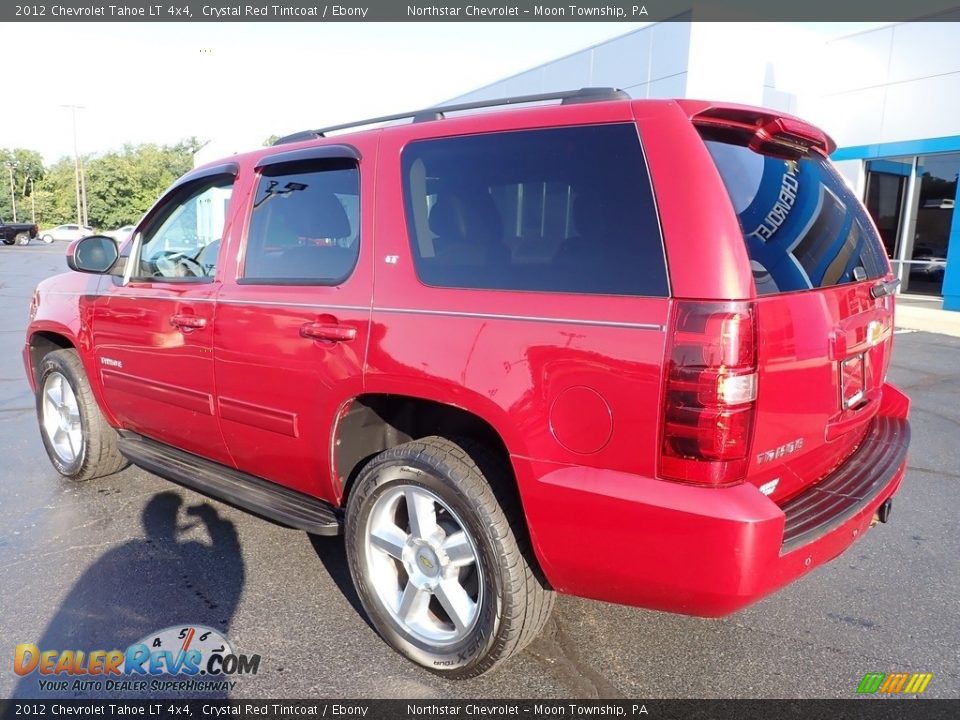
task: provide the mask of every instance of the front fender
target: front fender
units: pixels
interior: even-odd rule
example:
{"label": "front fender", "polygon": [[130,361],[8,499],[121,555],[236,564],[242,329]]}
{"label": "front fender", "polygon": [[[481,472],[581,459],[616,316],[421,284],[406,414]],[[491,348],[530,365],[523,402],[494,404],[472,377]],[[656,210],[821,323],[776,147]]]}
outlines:
{"label": "front fender", "polygon": [[104,401],[98,367],[94,353],[90,324],[100,293],[101,276],[82,275],[78,273],[65,273],[45,280],[38,285],[30,310],[31,318],[27,329],[23,354],[26,373],[32,389],[36,392],[36,362],[32,350],[40,337],[46,337],[61,346],[70,346],[76,350],[89,380],[94,397],[105,417],[113,427],[118,425]]}

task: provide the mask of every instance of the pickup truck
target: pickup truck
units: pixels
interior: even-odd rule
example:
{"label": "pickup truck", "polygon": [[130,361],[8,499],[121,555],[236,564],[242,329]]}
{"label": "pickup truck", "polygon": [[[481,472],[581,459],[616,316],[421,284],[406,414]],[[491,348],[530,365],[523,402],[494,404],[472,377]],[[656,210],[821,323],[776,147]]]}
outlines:
{"label": "pickup truck", "polygon": [[7,223],[0,218],[0,238],[5,245],[12,245],[16,243],[24,245],[38,236],[38,225],[34,223]]}

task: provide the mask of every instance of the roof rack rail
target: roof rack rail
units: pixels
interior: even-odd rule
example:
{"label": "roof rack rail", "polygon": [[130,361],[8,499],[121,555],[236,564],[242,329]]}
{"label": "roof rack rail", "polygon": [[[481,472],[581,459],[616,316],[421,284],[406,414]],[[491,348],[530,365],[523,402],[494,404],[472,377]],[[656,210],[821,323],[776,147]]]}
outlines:
{"label": "roof rack rail", "polygon": [[562,104],[567,104],[630,99],[630,95],[622,90],[610,87],[586,87],[577,90],[517,96],[439,106],[408,112],[394,114],[330,126],[315,130],[306,130],[284,136],[275,141],[272,145],[279,145],[324,137],[327,133],[357,127],[406,119],[411,119],[413,123],[433,121],[443,119],[446,113],[493,107],[560,100]]}

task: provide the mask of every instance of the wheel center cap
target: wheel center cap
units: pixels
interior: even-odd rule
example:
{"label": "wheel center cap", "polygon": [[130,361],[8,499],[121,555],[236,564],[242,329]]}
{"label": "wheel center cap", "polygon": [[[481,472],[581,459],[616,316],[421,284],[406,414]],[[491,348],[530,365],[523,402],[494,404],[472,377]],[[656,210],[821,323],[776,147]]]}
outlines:
{"label": "wheel center cap", "polygon": [[421,571],[427,576],[434,577],[439,574],[440,568],[440,563],[435,552],[430,548],[425,546],[418,549],[415,555],[416,562]]}
{"label": "wheel center cap", "polygon": [[432,590],[442,579],[445,565],[444,558],[431,544],[421,539],[417,539],[410,543],[404,550],[404,562],[409,579],[418,587],[422,589]]}
{"label": "wheel center cap", "polygon": [[70,413],[69,408],[65,405],[58,406],[59,422],[61,429],[66,430],[70,430]]}

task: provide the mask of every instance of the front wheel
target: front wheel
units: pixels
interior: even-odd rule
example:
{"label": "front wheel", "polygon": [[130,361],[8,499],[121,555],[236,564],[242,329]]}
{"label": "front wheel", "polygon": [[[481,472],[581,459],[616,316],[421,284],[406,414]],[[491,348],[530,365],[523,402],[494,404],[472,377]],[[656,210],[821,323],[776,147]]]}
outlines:
{"label": "front wheel", "polygon": [[54,237],[48,234],[42,236],[42,241],[47,244],[50,244],[54,242]]}
{"label": "front wheel", "polygon": [[97,405],[82,365],[75,350],[57,350],[44,356],[38,369],[36,405],[42,440],[52,464],[60,474],[71,480],[81,481],[116,473],[128,464],[117,448],[117,433],[106,421]]}
{"label": "front wheel", "polygon": [[16,244],[23,246],[28,245],[30,241],[29,233],[25,232],[21,232],[16,237]]}
{"label": "front wheel", "polygon": [[445,438],[430,437],[383,451],[368,463],[358,477],[347,504],[346,527],[347,553],[352,577],[365,610],[380,635],[400,653],[433,672],[455,678],[475,677],[524,648],[541,630],[553,607],[553,594],[543,586],[530,560],[522,514],[505,492],[495,493],[496,484],[507,481],[509,469],[481,447],[469,445],[471,452]]}

